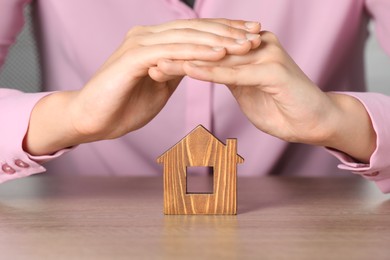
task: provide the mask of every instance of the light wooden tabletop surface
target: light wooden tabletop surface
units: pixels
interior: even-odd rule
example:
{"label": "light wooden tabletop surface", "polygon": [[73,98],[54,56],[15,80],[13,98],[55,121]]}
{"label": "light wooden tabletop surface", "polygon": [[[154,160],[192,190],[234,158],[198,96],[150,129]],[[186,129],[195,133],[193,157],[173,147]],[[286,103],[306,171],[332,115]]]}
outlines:
{"label": "light wooden tabletop surface", "polygon": [[162,178],[135,178],[128,177],[106,178],[90,177],[63,179],[44,174],[40,176],[13,181],[0,185],[0,259],[7,259],[374,259],[390,259],[390,196],[381,194],[373,184],[357,178],[293,178],[277,177],[255,178],[240,178],[238,182],[238,216],[163,216]]}

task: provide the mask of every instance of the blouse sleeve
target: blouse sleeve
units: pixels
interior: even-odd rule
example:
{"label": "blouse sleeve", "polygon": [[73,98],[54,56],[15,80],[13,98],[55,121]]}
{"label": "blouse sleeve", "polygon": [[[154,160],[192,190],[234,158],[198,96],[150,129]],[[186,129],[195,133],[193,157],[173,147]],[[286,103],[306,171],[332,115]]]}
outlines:
{"label": "blouse sleeve", "polygon": [[[339,168],[352,171],[354,173],[359,174],[366,178],[375,182],[382,192],[386,193],[390,193],[390,162],[389,158],[390,152],[390,97],[382,94],[374,93],[344,93],[352,96],[358,99],[365,107],[370,117],[377,136],[377,145],[376,149],[372,155],[368,164],[359,163],[349,156],[340,152],[329,149],[327,149],[341,161]],[[374,22],[375,26],[376,35],[380,44],[387,54],[390,55],[390,0],[365,0],[365,5],[367,12],[371,17]]]}
{"label": "blouse sleeve", "polygon": [[355,93],[350,92],[342,94],[350,95],[360,100],[365,107],[370,117],[377,136],[377,146],[368,163],[366,164],[357,162],[351,157],[341,152],[329,149],[328,150],[340,160],[342,164],[338,165],[340,169],[348,170],[361,175],[365,178],[375,182],[382,192],[386,193],[390,193],[390,162],[389,158],[390,152],[390,113],[389,115],[390,107],[390,97],[379,93]]}
{"label": "blouse sleeve", "polygon": [[[59,156],[67,150],[60,151],[52,155],[35,157],[29,154],[23,150],[23,141],[28,128],[31,111],[39,100],[50,93],[24,93],[20,91],[6,88],[1,85],[0,90],[0,183],[5,181],[22,177],[45,171],[41,163]],[[31,0],[2,0],[0,3],[0,15],[1,19],[0,26],[0,67],[3,65],[10,46],[15,42],[16,37],[21,30],[24,24],[23,10],[26,4],[30,3]]]}

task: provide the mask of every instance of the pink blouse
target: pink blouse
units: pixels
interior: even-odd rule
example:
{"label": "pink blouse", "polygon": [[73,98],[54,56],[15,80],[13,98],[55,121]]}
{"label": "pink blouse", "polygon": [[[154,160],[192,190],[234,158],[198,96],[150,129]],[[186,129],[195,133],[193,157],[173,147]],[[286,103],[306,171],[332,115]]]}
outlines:
{"label": "pink blouse", "polygon": [[[390,150],[390,98],[381,94],[365,93],[365,83],[363,65],[363,53],[367,32],[367,21],[374,18],[379,41],[390,55],[390,0],[333,0],[323,1],[301,0],[297,1],[283,0],[276,1],[268,0],[197,0],[193,10],[178,0],[120,0],[106,1],[84,0],[35,0],[41,36],[40,40],[44,73],[44,93],[27,94],[3,87],[0,91],[0,182],[42,172],[48,169],[54,174],[119,175],[154,175],[162,173],[161,166],[156,163],[156,158],[183,137],[198,124],[202,124],[222,140],[232,137],[238,139],[238,153],[245,158],[245,163],[239,166],[238,176],[249,176],[273,174],[283,174],[307,176],[341,175],[349,173],[338,169],[348,170],[376,182],[382,192],[390,192],[390,161],[386,158]],[[307,75],[325,91],[343,91],[360,99],[370,114],[377,136],[377,147],[368,164],[357,163],[345,154],[307,145],[287,143],[264,133],[255,128],[242,113],[226,86],[185,78],[162,112],[146,126],[119,139],[82,145],[68,152],[64,150],[52,155],[34,157],[22,150],[22,142],[28,126],[29,116],[36,102],[50,91],[72,90],[81,88],[121,42],[127,31],[135,25],[157,24],[171,20],[198,17],[220,17],[260,21],[265,29],[276,33],[285,48]],[[2,0],[0,4],[0,65],[4,62],[8,50],[23,25],[23,6],[32,0]]]}

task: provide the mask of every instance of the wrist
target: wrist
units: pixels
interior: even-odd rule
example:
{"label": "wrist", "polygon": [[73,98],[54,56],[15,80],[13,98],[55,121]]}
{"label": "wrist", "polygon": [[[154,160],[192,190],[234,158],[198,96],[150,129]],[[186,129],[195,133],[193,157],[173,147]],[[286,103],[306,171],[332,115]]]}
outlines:
{"label": "wrist", "polygon": [[31,113],[29,125],[23,144],[24,151],[36,156],[52,154],[62,149],[76,145],[79,143],[77,133],[72,130],[71,124],[69,118],[69,105],[75,93],[76,92],[56,92],[44,97],[36,104]]}
{"label": "wrist", "polygon": [[332,104],[332,109],[329,110],[328,121],[327,119],[325,127],[327,134],[327,138],[320,140],[318,144],[324,146],[338,150],[345,153],[354,158],[358,161],[367,163],[376,148],[376,134],[369,116],[363,104],[355,98],[351,96],[343,94],[330,92],[326,94]]}

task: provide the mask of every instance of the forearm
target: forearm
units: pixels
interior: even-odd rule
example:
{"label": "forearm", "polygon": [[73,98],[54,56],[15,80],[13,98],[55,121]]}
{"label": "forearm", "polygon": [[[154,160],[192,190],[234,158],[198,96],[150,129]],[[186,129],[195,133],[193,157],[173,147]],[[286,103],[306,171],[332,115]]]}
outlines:
{"label": "forearm", "polygon": [[362,103],[354,97],[347,95],[336,93],[326,93],[335,106],[335,113],[332,117],[329,124],[329,136],[325,139],[319,142],[318,145],[320,145],[331,148],[336,149],[345,153],[359,161],[365,163],[369,162],[371,156],[376,148],[376,135],[370,117]]}

